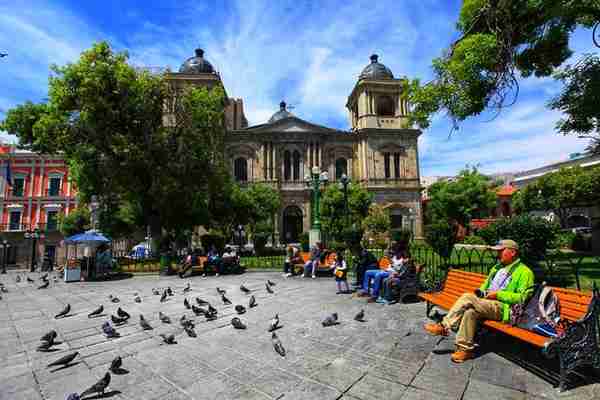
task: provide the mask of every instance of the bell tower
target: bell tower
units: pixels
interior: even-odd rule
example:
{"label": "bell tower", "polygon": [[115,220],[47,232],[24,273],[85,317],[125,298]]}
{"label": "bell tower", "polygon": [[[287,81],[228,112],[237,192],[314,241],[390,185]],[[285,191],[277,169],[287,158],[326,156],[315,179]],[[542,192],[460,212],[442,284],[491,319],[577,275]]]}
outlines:
{"label": "bell tower", "polygon": [[386,66],[378,62],[378,56],[374,54],[370,57],[371,63],[364,68],[347,101],[346,107],[349,111],[352,130],[357,131],[364,129],[404,129],[409,128],[408,115],[408,103],[405,92],[406,78],[396,79]]}

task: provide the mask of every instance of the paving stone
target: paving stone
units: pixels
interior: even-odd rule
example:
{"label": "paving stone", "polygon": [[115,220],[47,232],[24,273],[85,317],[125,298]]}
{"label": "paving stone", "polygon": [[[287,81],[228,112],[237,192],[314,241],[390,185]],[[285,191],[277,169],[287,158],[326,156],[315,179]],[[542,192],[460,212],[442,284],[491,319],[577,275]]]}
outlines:
{"label": "paving stone", "polygon": [[396,383],[384,380],[374,376],[366,375],[352,386],[347,394],[360,398],[376,400],[397,400],[401,399],[403,394],[406,390],[406,386]]}
{"label": "paving stone", "polygon": [[365,375],[364,371],[350,366],[348,360],[344,358],[337,358],[332,361],[321,368],[318,369],[310,376],[317,381],[334,387],[341,392],[345,392],[351,386]]}

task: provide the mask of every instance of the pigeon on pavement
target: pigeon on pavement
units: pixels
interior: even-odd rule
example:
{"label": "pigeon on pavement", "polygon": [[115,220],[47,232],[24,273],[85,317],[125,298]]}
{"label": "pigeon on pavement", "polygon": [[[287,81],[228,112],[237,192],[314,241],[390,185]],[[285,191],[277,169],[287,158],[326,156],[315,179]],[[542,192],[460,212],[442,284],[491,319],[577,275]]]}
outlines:
{"label": "pigeon on pavement", "polygon": [[158,289],[154,288],[152,290],[153,295],[160,295],[160,291]]}
{"label": "pigeon on pavement", "polygon": [[235,309],[238,314],[244,314],[246,311],[245,307],[241,305],[237,305],[236,304]]}
{"label": "pigeon on pavement", "polygon": [[249,289],[242,284],[241,286],[240,284],[240,290],[246,294],[249,294],[251,292],[250,289]]}
{"label": "pigeon on pavement", "polygon": [[70,312],[71,308],[70,304],[67,304],[65,308],[62,311],[55,315],[55,319],[56,319],[64,317]]}
{"label": "pigeon on pavement", "polygon": [[43,275],[40,278],[41,281],[45,281],[48,280],[48,275],[47,273]]}
{"label": "pigeon on pavement", "polygon": [[365,314],[364,309],[361,309],[360,312],[355,315],[354,320],[361,322],[365,322],[364,318]]}
{"label": "pigeon on pavement", "polygon": [[88,318],[94,317],[100,315],[103,311],[104,310],[103,305],[101,305],[96,309],[92,311],[92,312],[88,314]]}
{"label": "pigeon on pavement", "polygon": [[116,325],[120,325],[125,323],[126,321],[127,323],[127,318],[123,318],[117,317],[113,315],[111,315],[111,319],[114,324]]}
{"label": "pigeon on pavement", "polygon": [[239,318],[235,317],[231,320],[231,322],[232,326],[237,329],[245,329],[247,328],[245,324],[243,324]]}
{"label": "pigeon on pavement", "polygon": [[223,294],[222,293],[221,298],[222,300],[225,305],[229,305],[233,303]]}
{"label": "pigeon on pavement", "polygon": [[270,280],[267,280],[267,284],[270,286],[275,286],[276,284]]}
{"label": "pigeon on pavement", "polygon": [[183,293],[186,293],[190,291],[191,290],[190,283],[188,282],[186,287],[183,289]]}
{"label": "pigeon on pavement", "polygon": [[162,296],[161,294],[160,302],[165,302],[167,298],[167,291],[165,291],[167,290],[163,291]]}
{"label": "pigeon on pavement", "polygon": [[115,296],[114,297],[111,293],[111,295],[109,295],[109,300],[114,303],[117,303],[121,301]]}
{"label": "pigeon on pavement", "polygon": [[171,322],[170,318],[166,315],[159,311],[159,319],[164,323],[170,324]]}
{"label": "pigeon on pavement", "polygon": [[279,327],[279,318],[277,313],[271,320],[268,331],[271,332],[272,332],[278,329]]}
{"label": "pigeon on pavement", "polygon": [[96,393],[100,393],[103,397],[105,391],[109,384],[111,380],[111,376],[109,372],[107,372],[102,379],[101,379],[95,384],[83,392],[80,396],[82,398],[88,395]]}
{"label": "pigeon on pavement", "polygon": [[183,327],[186,333],[187,333],[189,337],[197,337],[197,335],[194,330],[193,326],[189,325],[187,325]]}
{"label": "pigeon on pavement", "polygon": [[164,334],[160,334],[160,335],[163,339],[163,342],[167,344],[174,344],[176,343],[175,338],[176,337],[172,334],[168,335],[168,336]]}
{"label": "pigeon on pavement", "polygon": [[167,291],[167,295],[169,296],[173,296],[174,294],[170,286],[165,290]]}
{"label": "pigeon on pavement", "polygon": [[142,300],[141,299],[139,295],[138,295],[134,297],[134,301],[137,303],[141,303]]}
{"label": "pigeon on pavement", "polygon": [[186,297],[184,300],[184,305],[186,308],[187,309],[191,309],[190,303],[188,301]]}
{"label": "pigeon on pavement", "polygon": [[151,325],[148,322],[143,316],[144,315],[140,314],[140,325],[143,329],[144,330],[151,330],[153,329]]}
{"label": "pigeon on pavement", "polygon": [[218,294],[223,295],[226,293],[226,290],[222,289],[221,290],[218,286],[216,289],[218,293]]}
{"label": "pigeon on pavement", "polygon": [[122,318],[126,319],[130,319],[131,318],[130,314],[125,311],[120,307],[117,310],[117,315]]}
{"label": "pigeon on pavement", "polygon": [[203,306],[203,305],[207,305],[210,303],[206,301],[197,297],[195,299],[198,304],[198,305]]}
{"label": "pigeon on pavement", "polygon": [[120,335],[110,323],[111,322],[106,321],[102,326],[102,329],[107,338],[119,337]]}
{"label": "pigeon on pavement", "polygon": [[74,352],[74,353],[69,354],[53,362],[48,364],[47,367],[58,366],[63,365],[61,366],[66,366],[72,362],[79,353],[78,352]]}
{"label": "pigeon on pavement", "polygon": [[16,281],[17,283],[21,282],[21,276],[19,275],[16,276]]}
{"label": "pigeon on pavement", "polygon": [[207,313],[207,311],[201,308],[194,305],[191,306],[191,307],[194,314],[199,315],[206,315]]}
{"label": "pigeon on pavement", "polygon": [[114,359],[113,359],[109,368],[110,371],[114,373],[115,371],[120,369],[122,365],[122,358],[119,356],[118,356]]}
{"label": "pigeon on pavement", "polygon": [[268,293],[273,294],[274,292],[271,287],[267,282],[265,285],[265,286]]}
{"label": "pigeon on pavement", "polygon": [[333,326],[339,324],[338,319],[338,314],[336,313],[334,313],[329,316],[325,318],[326,319],[322,321],[322,326],[325,327]]}
{"label": "pigeon on pavement", "polygon": [[285,349],[282,344],[275,332],[272,332],[272,343],[275,351],[283,357],[285,357],[286,353]]}
{"label": "pigeon on pavement", "polygon": [[48,342],[52,342],[56,339],[57,335],[56,331],[54,330],[52,330],[42,336],[40,340],[43,341]]}
{"label": "pigeon on pavement", "polygon": [[256,300],[254,296],[255,295],[251,295],[250,299],[249,300],[249,308],[252,308],[257,306],[258,304],[257,305]]}
{"label": "pigeon on pavement", "polygon": [[27,275],[26,279],[28,283],[32,283],[35,281],[32,279],[28,276]]}
{"label": "pigeon on pavement", "polygon": [[216,310],[212,305],[208,304],[208,313],[210,314],[214,314],[216,315],[218,311],[217,312],[217,308]]}
{"label": "pigeon on pavement", "polygon": [[49,281],[45,281],[43,284],[38,287],[38,289],[43,289],[48,288],[50,282]]}

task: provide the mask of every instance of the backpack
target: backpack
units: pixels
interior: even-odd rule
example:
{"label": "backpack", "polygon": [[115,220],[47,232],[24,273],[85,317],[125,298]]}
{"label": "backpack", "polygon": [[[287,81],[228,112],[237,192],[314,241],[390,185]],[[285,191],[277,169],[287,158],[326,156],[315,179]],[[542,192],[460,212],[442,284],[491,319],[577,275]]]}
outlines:
{"label": "backpack", "polygon": [[511,324],[518,327],[536,332],[546,336],[554,336],[560,317],[560,304],[558,298],[551,288],[543,284],[538,286],[534,293],[526,304],[515,304],[511,310]]}

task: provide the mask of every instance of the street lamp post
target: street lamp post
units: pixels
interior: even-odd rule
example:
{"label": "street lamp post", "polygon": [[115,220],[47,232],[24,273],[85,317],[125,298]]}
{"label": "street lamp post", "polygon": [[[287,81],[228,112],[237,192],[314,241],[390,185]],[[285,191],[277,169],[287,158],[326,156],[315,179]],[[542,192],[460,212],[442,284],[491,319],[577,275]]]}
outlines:
{"label": "street lamp post", "polygon": [[340,183],[343,190],[344,196],[344,207],[345,211],[346,227],[348,227],[349,223],[349,219],[348,198],[348,186],[350,183],[350,178],[345,174],[344,173],[341,177]]}
{"label": "street lamp post", "polygon": [[321,172],[319,166],[314,166],[311,171],[311,176],[307,175],[305,178],[305,184],[312,189],[312,208],[311,229],[309,235],[309,241],[311,247],[317,242],[320,242],[321,238],[320,204],[320,188],[321,184],[326,185],[328,182],[328,173],[325,171]]}
{"label": "street lamp post", "polygon": [[7,249],[11,246],[9,245],[7,240],[5,238],[2,242],[3,248],[2,271],[2,274],[6,274],[7,262],[7,257],[8,253]]}
{"label": "street lamp post", "polygon": [[37,228],[33,230],[27,230],[24,235],[25,239],[32,239],[31,261],[30,268],[30,272],[34,272],[36,263],[36,245],[38,239],[44,239],[45,237],[44,233]]}

